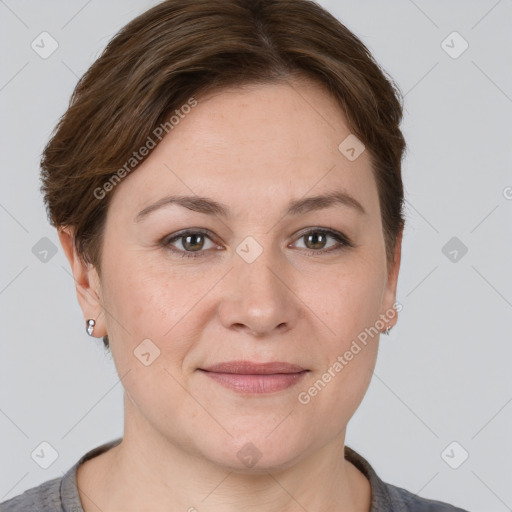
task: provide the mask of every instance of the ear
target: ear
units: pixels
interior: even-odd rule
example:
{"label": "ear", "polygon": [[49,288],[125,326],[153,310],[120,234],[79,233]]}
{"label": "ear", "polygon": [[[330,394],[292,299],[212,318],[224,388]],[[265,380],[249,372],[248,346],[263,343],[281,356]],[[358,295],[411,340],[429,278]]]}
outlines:
{"label": "ear", "polygon": [[60,242],[70,265],[74,280],[78,301],[84,315],[84,330],[86,319],[94,319],[96,323],[94,329],[94,337],[102,337],[107,334],[104,320],[101,293],[100,281],[95,267],[90,264],[83,262],[76,250],[74,243],[74,231],[72,227],[58,227],[58,234]]}
{"label": "ear", "polygon": [[[401,308],[392,308],[396,301],[396,291],[401,259],[401,251],[403,232],[403,227],[397,236],[394,251],[394,265],[388,269],[388,280],[383,299],[383,307],[384,309],[381,313],[381,318],[385,319],[387,325],[393,327],[396,323],[398,319],[398,312]],[[391,310],[395,310],[395,311],[392,317],[390,313]]]}

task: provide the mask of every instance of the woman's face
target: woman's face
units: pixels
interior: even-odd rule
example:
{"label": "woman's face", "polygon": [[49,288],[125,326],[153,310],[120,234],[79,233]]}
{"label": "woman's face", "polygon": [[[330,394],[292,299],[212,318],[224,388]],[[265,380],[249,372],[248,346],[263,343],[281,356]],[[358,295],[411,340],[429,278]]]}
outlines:
{"label": "woman's face", "polygon": [[[105,226],[101,281],[91,280],[99,297],[98,306],[82,301],[85,318],[96,318],[95,336],[108,333],[114,361],[127,395],[126,423],[146,439],[159,439],[216,464],[239,469],[285,467],[345,437],[345,427],[368,389],[377,354],[378,335],[366,335],[366,343],[361,343],[365,330],[377,326],[378,332],[395,323],[393,310],[401,244],[394,269],[387,269],[378,195],[368,152],[351,139],[340,145],[350,134],[338,104],[315,84],[294,82],[286,85],[262,85],[220,92],[201,100],[177,124],[139,167],[115,186]],[[256,362],[287,362],[308,371],[292,376],[238,377],[239,390],[225,385],[203,370],[219,363],[241,360]],[[348,202],[309,199],[328,194],[349,194],[363,209]],[[182,203],[165,201],[169,197],[188,196]],[[232,374],[225,379],[235,385]]]}

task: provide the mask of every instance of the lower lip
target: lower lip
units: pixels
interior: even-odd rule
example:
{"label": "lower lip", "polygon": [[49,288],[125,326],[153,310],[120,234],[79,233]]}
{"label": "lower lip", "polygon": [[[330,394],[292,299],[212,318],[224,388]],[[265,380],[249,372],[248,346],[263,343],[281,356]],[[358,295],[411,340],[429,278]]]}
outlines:
{"label": "lower lip", "polygon": [[226,373],[210,372],[202,370],[203,373],[220,384],[226,387],[242,393],[270,393],[286,389],[296,384],[308,371],[286,374],[270,374],[266,375],[262,374],[255,375]]}

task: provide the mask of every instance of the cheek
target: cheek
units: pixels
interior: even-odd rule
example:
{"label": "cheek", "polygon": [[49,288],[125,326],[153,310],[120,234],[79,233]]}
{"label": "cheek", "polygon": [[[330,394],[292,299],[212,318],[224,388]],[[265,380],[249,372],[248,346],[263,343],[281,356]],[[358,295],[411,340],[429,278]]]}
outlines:
{"label": "cheek", "polygon": [[155,264],[155,258],[136,250],[127,249],[122,256],[111,262],[104,274],[109,277],[106,286],[107,309],[110,305],[113,314],[117,313],[122,319],[130,332],[148,330],[147,335],[160,335],[171,327],[177,320],[180,310],[184,304],[183,286],[178,283],[170,265],[165,266],[160,262]]}
{"label": "cheek", "polygon": [[[110,315],[108,322],[108,329],[111,334],[111,347],[114,359],[119,361],[119,371],[121,375],[132,367],[138,368],[141,364],[135,357],[138,352],[146,353],[144,346],[149,346],[157,356],[154,363],[160,367],[164,367],[177,376],[182,372],[185,359],[200,335],[202,325],[201,300],[212,286],[210,280],[188,274],[170,264],[165,258],[137,253],[127,257],[118,259],[108,270],[108,282],[106,282],[105,306]],[[169,375],[159,375],[158,378],[169,379]]]}
{"label": "cheek", "polygon": [[[317,301],[321,309],[328,313],[321,318],[327,318],[325,323],[329,328],[322,340],[324,355],[321,366],[309,382],[299,390],[307,394],[302,396],[304,400],[309,400],[308,404],[300,405],[317,417],[330,418],[330,430],[336,432],[349,421],[359,406],[369,386],[377,358],[379,330],[374,328],[380,309],[382,292],[380,286],[378,273],[373,274],[366,268],[366,272],[340,275],[331,281],[337,291],[326,294],[318,294]],[[319,434],[323,427],[313,426]]]}
{"label": "cheek", "polygon": [[[183,406],[184,395],[182,386],[181,365],[189,347],[189,340],[181,334],[187,309],[190,310],[189,300],[183,296],[183,290],[177,290],[171,278],[162,279],[165,273],[134,259],[130,261],[121,259],[109,269],[109,280],[106,284],[105,306],[109,313],[108,327],[112,354],[118,373],[123,379],[123,385],[128,395],[146,417],[154,415],[154,422],[160,417],[164,421],[171,420],[173,408]],[[164,402],[174,406],[162,408],[162,397],[166,397]]]}
{"label": "cheek", "polygon": [[312,308],[324,322],[327,327],[328,339],[339,340],[332,346],[340,350],[340,340],[347,342],[364,330],[373,326],[378,319],[381,310],[384,287],[384,278],[385,270],[378,261],[361,259],[354,263],[332,272],[326,280],[327,285],[320,288],[316,284],[316,291],[313,298]]}

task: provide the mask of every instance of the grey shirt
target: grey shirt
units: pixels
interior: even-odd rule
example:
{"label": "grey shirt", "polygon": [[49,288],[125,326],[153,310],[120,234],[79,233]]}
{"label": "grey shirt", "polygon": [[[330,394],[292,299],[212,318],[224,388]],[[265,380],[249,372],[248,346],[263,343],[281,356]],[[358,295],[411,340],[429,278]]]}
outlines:
{"label": "grey shirt", "polygon": [[[77,467],[86,460],[100,454],[121,442],[122,438],[118,438],[95,448],[89,451],[78,460],[64,475],[42,483],[0,504],[0,512],[84,512],[82,506],[77,488],[76,475]],[[422,498],[402,488],[391,485],[382,481],[368,462],[350,447],[345,446],[345,458],[357,467],[368,479],[370,483],[372,495],[370,512],[469,512],[444,502]]]}

